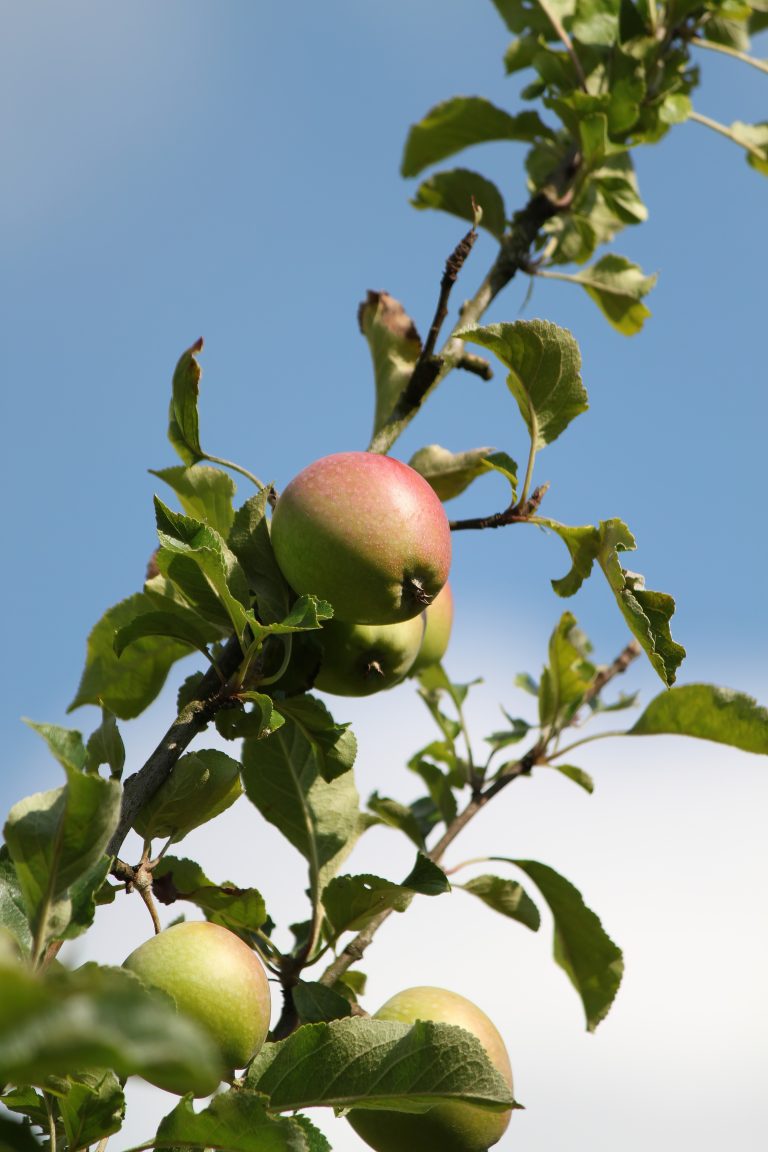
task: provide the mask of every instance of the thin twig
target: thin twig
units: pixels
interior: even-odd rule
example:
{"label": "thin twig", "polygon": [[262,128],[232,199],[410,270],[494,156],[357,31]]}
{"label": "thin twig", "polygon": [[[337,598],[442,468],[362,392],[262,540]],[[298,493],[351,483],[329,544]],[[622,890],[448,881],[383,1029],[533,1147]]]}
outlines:
{"label": "thin twig", "polygon": [[586,77],[581,64],[570,37],[556,13],[550,6],[547,0],[537,0],[539,6],[564,46],[574,67],[583,90],[587,91]]}
{"label": "thin twig", "polygon": [[442,365],[441,357],[435,356],[435,347],[439,334],[448,312],[448,303],[452,289],[477,237],[477,230],[473,227],[462,239],[447,259],[441,282],[439,295],[433,320],[424,345],[409,380],[393,412],[391,419],[401,418],[418,409],[440,372]]}
{"label": "thin twig", "polygon": [[763,72],[768,74],[768,62],[750,55],[730,46],[701,38],[693,35],[688,42],[694,46],[730,56]]}
{"label": "thin twig", "polygon": [[549,488],[549,482],[535,488],[529,498],[523,503],[518,502],[505,510],[488,516],[449,521],[450,531],[471,530],[480,530],[490,528],[500,528],[511,524],[530,522],[537,512],[545,494]]}
{"label": "thin twig", "polygon": [[575,149],[553,174],[545,189],[534,194],[524,208],[513,215],[510,229],[503,239],[494,262],[474,296],[463,305],[458,320],[440,352],[434,359],[439,362],[437,371],[427,388],[419,396],[417,406],[410,405],[409,384],[405,389],[392,413],[370,442],[369,451],[386,454],[411,421],[426,397],[460,362],[465,354],[464,342],[455,334],[459,329],[476,324],[494,299],[520,270],[528,266],[531,248],[543,225],[550,219],[570,206],[572,195],[572,182],[581,164],[581,156]]}

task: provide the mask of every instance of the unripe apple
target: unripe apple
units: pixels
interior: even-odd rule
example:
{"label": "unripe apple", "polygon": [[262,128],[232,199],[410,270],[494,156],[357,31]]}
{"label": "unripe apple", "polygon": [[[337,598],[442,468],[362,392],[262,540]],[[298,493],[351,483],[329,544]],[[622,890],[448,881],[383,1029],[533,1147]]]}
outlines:
{"label": "unripe apple", "polygon": [[447,649],[450,637],[453,619],[453,594],[448,582],[424,613],[426,622],[423,640],[419,652],[411,669],[412,674],[441,661]]}
{"label": "unripe apple", "polygon": [[417,616],[430,604],[447,580],[451,555],[450,527],[441,503],[428,483],[414,469],[390,457],[366,452],[347,452],[320,458],[297,475],[279,496],[272,518],[272,542],[277,562],[289,584],[300,594],[313,594],[332,603],[336,618],[353,623],[390,624]]}
{"label": "unripe apple", "polygon": [[388,625],[353,624],[334,619],[325,624],[320,635],[324,656],[314,685],[322,691],[345,696],[365,696],[390,688],[402,680],[411,668],[419,652],[424,634],[423,614],[411,619]]}
{"label": "unripe apple", "polygon": [[[511,1112],[495,1112],[462,1102],[447,1102],[436,1105],[427,1112],[419,1113],[356,1109],[347,1114],[351,1125],[366,1143],[377,1152],[484,1152],[499,1141],[509,1123]],[[512,1074],[508,1055],[501,1036],[487,1015],[473,1003],[459,994],[435,987],[414,987],[398,993],[383,1005],[374,1018],[412,1024],[420,1020],[458,1025],[475,1035],[484,1047],[490,1060],[512,1089]]]}
{"label": "unripe apple", "polygon": [[225,1066],[230,1070],[244,1067],[264,1044],[269,1027],[271,1006],[270,993],[265,971],[258,957],[240,938],[221,926],[206,921],[193,921],[171,926],[143,943],[124,960],[124,965],[150,985],[161,989],[173,997],[180,1012],[194,1018],[208,1029],[219,1046]]}

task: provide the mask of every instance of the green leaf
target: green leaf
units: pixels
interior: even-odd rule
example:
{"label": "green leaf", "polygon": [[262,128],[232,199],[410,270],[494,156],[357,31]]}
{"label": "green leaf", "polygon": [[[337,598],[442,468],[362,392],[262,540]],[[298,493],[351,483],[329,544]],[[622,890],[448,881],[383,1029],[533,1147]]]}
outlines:
{"label": "green leaf", "polygon": [[[530,29],[539,33],[547,39],[552,40],[558,38],[544,10],[537,4],[528,5],[516,0],[492,0],[494,6],[510,30],[514,32],[520,32]],[[562,21],[572,16],[575,9],[575,0],[549,0],[548,9]]]}
{"label": "green leaf", "polygon": [[373,434],[377,434],[392,415],[399,399],[410,381],[415,366],[422,352],[422,342],[414,323],[400,302],[386,292],[369,291],[358,311],[358,320],[361,332],[367,341],[372,361],[375,382],[376,398]]}
{"label": "green leaf", "polygon": [[368,807],[379,819],[383,823],[401,831],[420,849],[425,849],[425,836],[437,820],[437,813],[425,826],[414,811],[412,807],[408,807],[393,799],[381,796],[375,791],[368,799]]}
{"label": "green leaf", "polygon": [[456,1026],[421,1021],[410,1027],[402,1023],[369,1019],[353,1018],[303,1026],[283,1042],[266,1044],[257,1055],[246,1073],[246,1087],[267,1094],[271,1110],[285,1111],[314,1106],[329,1106],[338,1109],[365,1107],[421,1112],[445,1100],[462,1101],[501,1112],[514,1105],[507,1085],[475,1036]]}
{"label": "green leaf", "polygon": [[92,925],[97,905],[106,902],[103,898],[103,891],[112,862],[112,857],[105,854],[72,885],[69,891],[70,912],[68,925],[62,933],[62,938],[71,939],[83,933]]}
{"label": "green leaf", "polygon": [[199,1113],[194,1111],[191,1098],[186,1097],[160,1122],[154,1146],[175,1147],[215,1148],[219,1152],[330,1152],[330,1145],[306,1118],[273,1117],[269,1114],[265,1097],[253,1092],[238,1090],[216,1096],[208,1107]]}
{"label": "green leaf", "polygon": [[80,732],[45,723],[36,723],[24,717],[24,722],[37,733],[42,736],[52,754],[67,771],[80,772],[85,769],[87,758],[87,752]]}
{"label": "green leaf", "polygon": [[259,618],[265,623],[282,620],[288,613],[294,595],[276,563],[272,549],[266,512],[269,492],[265,489],[248,500],[237,510],[228,539],[229,546],[237,558],[257,601]]}
{"label": "green leaf", "polygon": [[549,641],[549,665],[542,673],[539,696],[539,716],[541,725],[561,729],[569,724],[581,704],[585,694],[593,683],[597,670],[595,666],[587,657],[591,647],[579,629],[575,617],[566,611],[562,616]]}
{"label": "green leaf", "polygon": [[243,645],[248,621],[247,613],[250,597],[247,579],[234,554],[215,530],[196,520],[173,512],[155,496],[154,500],[158,532],[161,547],[157,562],[161,572],[173,579],[192,600],[193,605],[198,586],[185,578],[183,585],[178,579],[182,570],[178,565],[174,571],[173,561],[176,556],[186,562],[183,572],[188,573],[190,561],[198,570],[207,592],[212,594]]}
{"label": "green leaf", "polygon": [[309,867],[311,897],[314,902],[351,850],[362,828],[357,794],[352,775],[348,772],[329,782],[323,779],[314,746],[294,719],[288,718],[284,726],[266,740],[245,740],[243,746],[243,781],[248,798],[259,810],[266,820],[273,824],[306,859]]}
{"label": "green leaf", "polygon": [[483,210],[479,225],[501,240],[507,224],[507,212],[501,192],[493,182],[474,172],[463,168],[459,168],[434,174],[420,185],[410,203],[417,209],[434,209],[446,212],[474,224],[473,202]]}
{"label": "green leaf", "polygon": [[591,794],[594,790],[594,782],[591,776],[580,768],[568,765],[553,763],[548,766],[553,768]]}
{"label": "green leaf", "polygon": [[33,945],[32,934],[25,906],[23,894],[14,865],[6,845],[1,845],[0,850],[0,927],[10,933],[16,942],[22,954],[30,956]]}
{"label": "green leaf", "polygon": [[176,366],[172,381],[172,394],[169,413],[168,438],[185,465],[190,466],[203,459],[204,455],[200,445],[199,436],[197,403],[201,370],[196,357],[202,351],[203,343],[202,337],[182,354]]}
{"label": "green leaf", "polygon": [[505,477],[511,486],[511,502],[515,502],[517,498],[518,474],[518,465],[506,452],[492,452],[484,458],[484,470],[495,472]]}
{"label": "green leaf", "polygon": [[[527,735],[531,728],[531,724],[522,718],[512,718],[505,712],[506,717],[510,724],[510,728],[493,733],[484,739],[490,744],[494,750],[499,750],[517,743]],[[538,697],[538,685],[534,694]]]}
{"label": "green leaf", "polygon": [[587,409],[587,396],[581,381],[579,348],[571,333],[547,321],[535,320],[496,324],[484,327],[459,330],[457,336],[488,348],[496,354],[509,370],[507,382],[528,427],[534,449],[538,449],[555,440],[574,418]]}
{"label": "green leaf", "polygon": [[584,1006],[589,1031],[593,1031],[607,1014],[619,988],[623,972],[622,953],[605,932],[597,916],[584,903],[580,892],[568,881],[549,866],[530,860],[510,860],[534,881],[550,908],[554,919],[555,931],[554,955],[557,962],[566,972],[578,993]]}
{"label": "green leaf", "polygon": [[615,329],[625,335],[633,335],[640,331],[646,318],[651,314],[641,300],[655,284],[656,276],[644,276],[639,266],[618,255],[609,254],[603,257],[593,266],[575,274],[555,273],[551,277],[582,285]]}
{"label": "green leaf", "polygon": [[540,915],[538,909],[522,887],[517,882],[490,875],[483,875],[474,878],[464,884],[457,886],[476,896],[494,910],[523,924],[533,931],[537,931],[540,926]]}
{"label": "green leaf", "polygon": [[211,638],[211,628],[209,623],[201,618],[195,611],[176,606],[173,611],[151,611],[136,617],[116,632],[114,639],[115,654],[120,658],[129,646],[148,637],[163,637],[172,639],[199,651],[208,656],[207,646]]}
{"label": "green leaf", "polygon": [[667,686],[674,682],[677,669],[685,656],[685,649],[672,639],[669,624],[675,609],[674,599],[666,594],[645,589],[643,577],[622,568],[618,558],[619,552],[636,549],[635,540],[625,523],[617,519],[601,521],[597,528],[590,526],[570,527],[545,518],[537,518],[536,523],[552,530],[565,542],[574,564],[565,577],[552,581],[553,588],[561,596],[572,596],[590,574],[595,560],[600,564],[629,628],[648,656],[653,667]]}
{"label": "green leaf", "polygon": [[463,787],[467,778],[466,765],[460,761],[446,742],[447,753],[444,759],[449,768],[447,773],[430,761],[417,754],[408,763],[408,767],[420,776],[428,788],[430,798],[443,821],[448,824],[457,816],[457,801],[451,786],[452,782],[456,787]]}
{"label": "green leaf", "polygon": [[225,739],[232,740],[243,738],[261,739],[270,735],[284,723],[284,717],[274,709],[274,702],[271,697],[254,691],[240,693],[238,697],[251,703],[252,707],[249,711],[233,708],[223,709],[216,713],[215,722],[217,730]]}
{"label": "green leaf", "polygon": [[67,1079],[67,1090],[61,1094],[57,1093],[57,1102],[70,1150],[83,1149],[121,1129],[125,1113],[125,1097],[118,1079],[112,1070],[84,1071]]}
{"label": "green leaf", "polygon": [[214,1043],[200,1026],[178,1014],[170,997],[148,989],[128,971],[87,965],[75,971],[57,967],[41,978],[20,967],[2,968],[3,996],[0,1000],[0,1080],[20,1084],[43,1083],[49,1076],[66,1076],[77,1068],[111,1068],[118,1077],[138,1074],[157,1086],[173,1092],[191,1091],[201,1095],[214,1091],[223,1071]]}
{"label": "green leaf", "polygon": [[[68,782],[65,787],[27,797],[11,808],[4,830],[4,837],[15,868],[35,942],[36,955],[40,955],[50,941],[64,936],[73,917],[73,887],[91,873],[94,893],[103,881],[102,858],[119,819],[121,795],[119,783],[68,768]],[[82,904],[83,893],[78,891],[77,902]]]}
{"label": "green leaf", "polygon": [[730,135],[734,141],[746,150],[748,163],[755,169],[763,174],[768,176],[768,122],[762,122],[754,124],[747,124],[736,120],[730,126]]}
{"label": "green leaf", "polygon": [[451,887],[446,875],[442,869],[427,856],[419,852],[414,866],[409,874],[403,882],[404,886],[408,887],[417,893],[430,896],[442,894],[449,892]]}
{"label": "green leaf", "polygon": [[479,476],[490,470],[485,461],[493,451],[491,447],[477,448],[454,454],[437,444],[431,444],[417,451],[410,459],[409,466],[418,472],[425,478],[441,500],[445,502],[461,494]]}
{"label": "green leaf", "polygon": [[150,469],[150,473],[168,484],[177,495],[187,516],[207,524],[226,539],[232,526],[234,517],[233,501],[237,486],[230,476],[222,470],[204,464],[197,464],[192,467],[171,467],[160,470]]}
{"label": "green leaf", "polygon": [[41,1147],[30,1131],[29,1127],[6,1116],[0,1115],[0,1147],[5,1152],[40,1152]]}
{"label": "green leaf", "polygon": [[405,177],[415,176],[425,168],[473,145],[493,140],[532,141],[542,137],[553,137],[552,130],[542,122],[537,113],[526,111],[513,116],[480,97],[455,97],[433,107],[421,121],[411,127],[406,143],[400,173]]}
{"label": "green leaf", "polygon": [[690,116],[692,109],[690,97],[682,93],[670,93],[665,98],[659,110],[659,116],[663,123],[673,125],[685,122]]}
{"label": "green leaf", "polygon": [[357,742],[349,724],[338,724],[322,701],[312,695],[302,695],[280,701],[279,707],[282,714],[294,723],[311,746],[321,775],[328,783],[352,769],[357,752]]}
{"label": "green leaf", "polygon": [[357,931],[361,929],[381,912],[391,909],[401,913],[409,906],[415,894],[436,895],[450,890],[450,885],[441,869],[420,853],[415,868],[402,883],[398,884],[371,874],[338,876],[331,880],[323,892],[322,899],[326,914],[336,937],[347,931]]}
{"label": "green leaf", "polygon": [[768,755],[768,710],[745,694],[729,689],[706,684],[692,684],[673,688],[653,699],[629,731],[631,735],[675,734],[700,738],[732,746],[748,752]]}
{"label": "green leaf", "polygon": [[116,721],[115,715],[106,708],[102,707],[102,721],[100,725],[90,736],[87,743],[87,752],[88,758],[85,770],[89,772],[96,772],[101,765],[107,765],[110,770],[111,777],[118,780],[121,778],[125,762],[125,748]]}
{"label": "green leaf", "polygon": [[218,750],[210,749],[188,753],[180,758],[167,778],[140,812],[133,824],[134,829],[146,840],[171,838],[176,843],[195,828],[207,822],[227,809],[238,799],[242,792],[239,774],[240,763]]}
{"label": "green leaf", "polygon": [[613,47],[618,39],[618,27],[620,3],[616,0],[577,0],[575,15],[570,29],[571,33],[581,44]]}
{"label": "green leaf", "polygon": [[109,609],[88,636],[86,662],[76,696],[69,706],[69,712],[85,704],[103,705],[122,720],[133,719],[144,711],[160,692],[171,666],[179,659],[189,654],[189,646],[164,637],[146,637],[134,644],[119,659],[114,650],[115,633],[139,616],[154,609],[154,602],[145,593],[137,593]]}
{"label": "green leaf", "polygon": [[541,43],[538,37],[532,36],[525,36],[514,39],[509,45],[504,56],[505,70],[508,76],[531,66],[534,59],[541,49]]}
{"label": "green leaf", "polygon": [[254,616],[249,616],[249,626],[255,641],[260,644],[267,636],[292,634],[320,629],[323,622],[332,618],[333,610],[330,604],[312,595],[303,595],[298,598],[285,618],[279,622],[263,625],[256,621]]}
{"label": "green leaf", "polygon": [[635,541],[625,524],[616,519],[600,523],[601,544],[598,560],[615,595],[621,611],[633,634],[642,646],[663,682],[669,686],[674,682],[677,669],[686,655],[685,649],[671,638],[669,622],[675,610],[675,601],[670,595],[645,589],[643,577],[622,568],[618,559],[618,551],[635,549]]}
{"label": "green leaf", "polygon": [[349,1017],[351,1013],[351,1003],[344,995],[318,982],[308,982],[300,980],[293,991],[294,1004],[302,1023],[309,1024]]}
{"label": "green leaf", "polygon": [[186,900],[198,906],[210,921],[221,925],[246,939],[265,925],[268,919],[264,899],[256,888],[240,888],[230,883],[216,884],[210,881],[198,864],[192,860],[165,855],[153,872],[153,890],[157,899],[164,904],[170,904],[178,900]]}

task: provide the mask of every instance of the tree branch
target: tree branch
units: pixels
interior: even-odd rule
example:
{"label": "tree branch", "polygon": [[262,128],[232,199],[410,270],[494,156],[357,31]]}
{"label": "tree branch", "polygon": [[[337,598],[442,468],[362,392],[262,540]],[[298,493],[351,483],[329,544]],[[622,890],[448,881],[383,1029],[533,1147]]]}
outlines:
{"label": "tree branch", "polygon": [[201,681],[198,697],[183,708],[156,748],[139,771],[127,778],[124,785],[120,821],[106,851],[110,855],[116,857],[137,815],[168,777],[173,767],[194,737],[204,730],[221,707],[228,701],[230,694],[227,682],[242,661],[243,655],[237,638],[233,636],[227,641],[217,665],[208,670]]}
{"label": "tree branch", "polygon": [[[509,231],[504,236],[492,266],[475,294],[461,309],[459,318],[438,356],[430,356],[431,375],[418,367],[424,358],[422,354],[409,381],[391,415],[369,444],[369,451],[386,454],[411,421],[427,396],[453,368],[460,367],[465,356],[464,342],[455,334],[459,329],[476,324],[494,299],[519,271],[528,268],[532,246],[544,224],[550,219],[569,208],[573,197],[573,181],[581,165],[581,156],[576,147],[552,175],[545,188],[533,195],[524,208],[513,215]],[[421,378],[412,386],[418,371]]]}
{"label": "tree branch", "polygon": [[484,517],[471,518],[455,521],[449,521],[450,531],[471,530],[478,530],[503,527],[510,524],[528,522],[535,516],[544,497],[549,488],[549,483],[545,483],[535,489],[529,498],[523,503],[518,502],[501,512]]}
{"label": "tree branch", "polygon": [[[439,863],[446,850],[470,822],[488,803],[514,780],[524,775],[529,775],[534,767],[543,759],[547,742],[541,738],[520,760],[510,764],[482,791],[476,793],[464,808],[447,827],[442,837],[427,854],[433,862]],[[330,986],[350,967],[361,959],[379,929],[395,909],[387,909],[377,916],[349,942],[339,955],[326,969],[320,978],[321,983]],[[583,703],[587,704],[596,698],[606,685],[618,675],[623,674],[629,666],[640,654],[640,647],[634,639],[628,644],[614,661],[599,672],[585,694]]]}

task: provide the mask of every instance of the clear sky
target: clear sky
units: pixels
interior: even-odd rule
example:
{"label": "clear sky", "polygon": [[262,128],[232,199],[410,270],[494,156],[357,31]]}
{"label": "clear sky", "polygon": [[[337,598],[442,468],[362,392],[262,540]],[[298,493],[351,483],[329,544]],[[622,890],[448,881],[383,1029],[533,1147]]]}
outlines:
{"label": "clear sky", "polygon": [[[0,187],[0,362],[6,538],[2,583],[8,644],[1,702],[5,758],[0,790],[3,811],[25,793],[59,785],[61,772],[19,716],[92,728],[90,710],[65,718],[81,672],[86,633],[105,608],[139,588],[154,539],[150,469],[176,463],[165,435],[170,376],[179,352],[203,335],[202,443],[282,486],[311,458],[367,444],[373,412],[368,354],[355,320],[366,289],[385,289],[403,301],[423,333],[429,325],[444,259],[463,232],[460,221],[411,209],[398,166],[407,128],[436,102],[456,94],[480,94],[515,112],[521,103],[500,62],[508,35],[489,1],[423,0],[290,6],[273,2],[12,3],[0,0],[0,142],[5,168]],[[425,905],[424,924],[389,923],[368,956],[372,1009],[405,983],[443,983],[480,1001],[505,1031],[525,1112],[516,1117],[500,1149],[640,1152],[648,1147],[755,1152],[766,1147],[763,1076],[768,1028],[764,959],[768,936],[764,897],[766,769],[756,758],[678,740],[600,746],[579,762],[598,780],[593,798],[558,778],[520,782],[468,837],[452,862],[487,850],[550,862],[577,884],[626,952],[627,976],[613,1013],[593,1038],[583,1031],[577,999],[549,957],[550,944],[453,894]],[[765,513],[766,184],[731,143],[689,123],[635,158],[651,220],[619,237],[614,249],[660,274],[645,331],[630,341],[614,332],[579,288],[539,282],[523,314],[570,327],[580,343],[591,409],[538,458],[536,479],[552,481],[545,511],[570,524],[621,515],[640,544],[629,565],[679,601],[672,632],[690,651],[680,681],[712,680],[768,699]],[[624,624],[597,577],[571,602],[557,600],[547,582],[568,567],[559,542],[520,527],[457,538],[453,580],[459,606],[448,667],[458,680],[485,674],[474,712],[478,738],[495,725],[499,701],[516,713],[527,707],[511,679],[542,664],[549,633],[565,607],[574,612],[606,662],[627,642]],[[524,431],[499,371],[491,384],[454,373],[394,450],[404,460],[426,442],[456,450],[489,443],[524,461]],[[411,799],[414,784],[401,764],[430,733],[410,687],[371,702],[333,705],[338,719],[355,719],[361,735],[360,786]],[[207,854],[212,871],[269,889],[263,858],[279,859],[282,879],[267,902],[295,918],[296,867],[242,800],[214,837],[190,836],[188,852]],[[768,77],[704,53],[698,110],[723,122],[766,119]],[[498,144],[467,152],[461,161],[496,178],[513,208],[524,204],[523,146]],[[116,963],[148,932],[146,916],[125,901],[110,909],[90,953]],[[172,695],[125,733],[134,769],[167,725]],[[395,836],[376,831],[351,865],[396,876]],[[501,484],[489,476],[455,505],[461,514],[494,512],[505,498]],[[493,256],[493,240],[482,236],[453,300],[471,294]],[[515,281],[489,312],[489,320],[517,320],[528,283]],[[335,1149],[352,1152],[360,1143],[344,1124],[329,1122]],[[146,1138],[151,1105],[135,1108],[130,1133]],[[644,667],[624,687],[658,691]]]}

